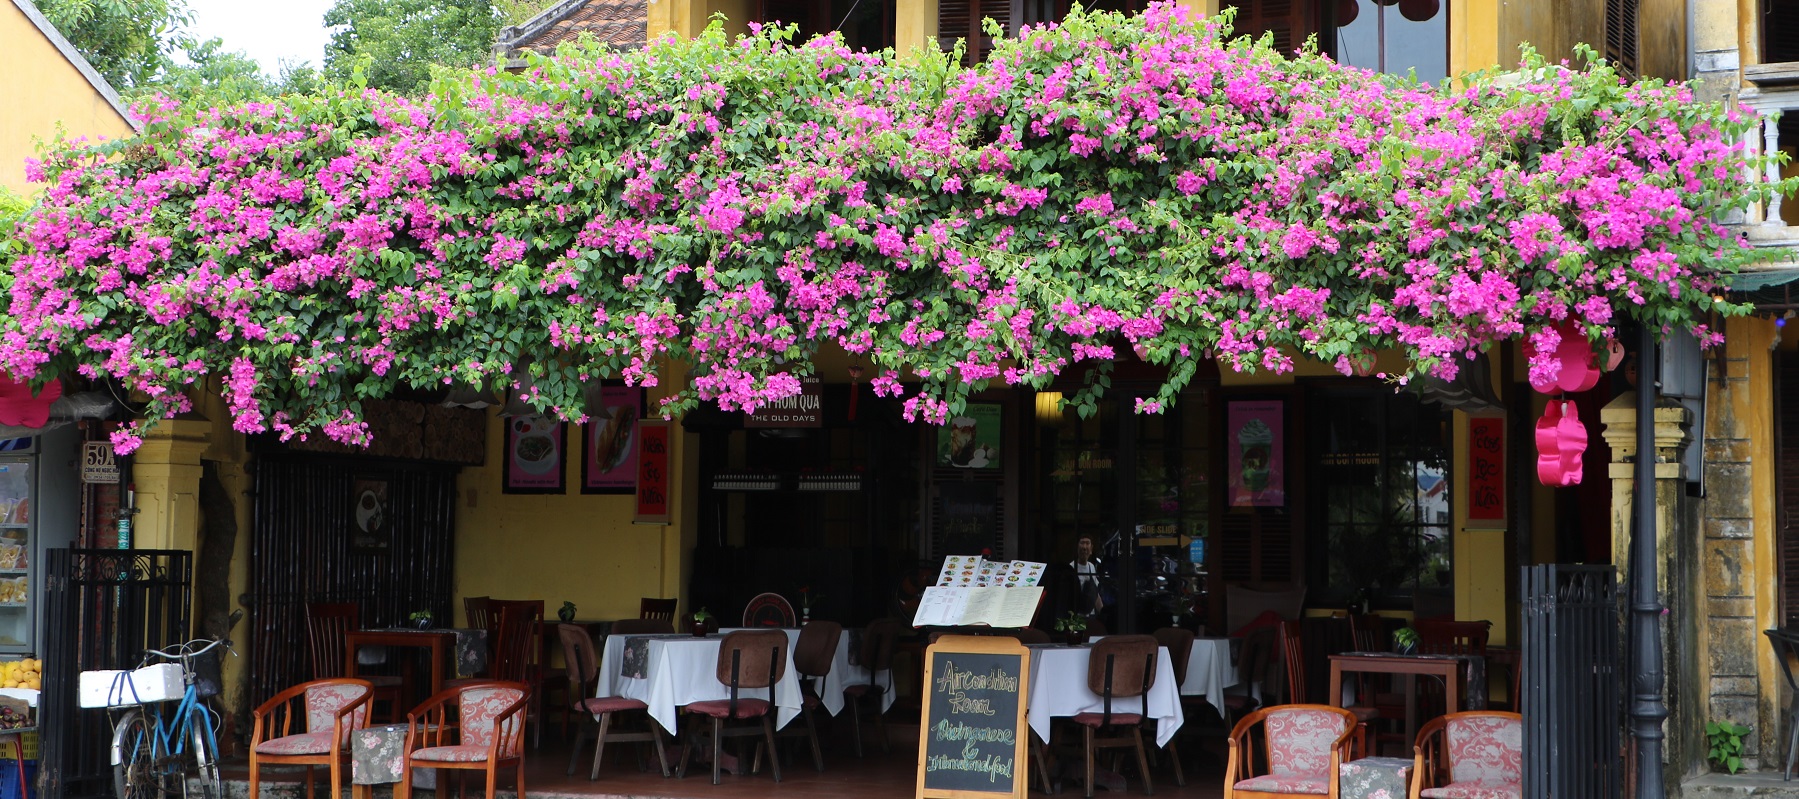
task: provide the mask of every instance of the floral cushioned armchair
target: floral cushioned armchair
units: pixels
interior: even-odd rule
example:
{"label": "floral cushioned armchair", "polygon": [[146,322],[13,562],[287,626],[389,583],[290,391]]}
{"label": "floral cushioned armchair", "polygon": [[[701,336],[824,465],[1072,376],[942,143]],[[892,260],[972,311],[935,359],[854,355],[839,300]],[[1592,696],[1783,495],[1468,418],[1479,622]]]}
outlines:
{"label": "floral cushioned armchair", "polygon": [[1516,713],[1492,711],[1472,711],[1451,714],[1432,720],[1420,730],[1416,745],[1410,799],[1519,799],[1522,795],[1522,717]]}
{"label": "floral cushioned armchair", "polygon": [[[1349,710],[1321,705],[1281,705],[1253,711],[1237,723],[1230,734],[1224,788],[1224,799],[1269,799],[1286,796],[1338,796],[1338,771],[1357,729],[1356,717]],[[1266,773],[1256,774],[1256,753],[1250,737],[1258,725],[1263,726],[1263,751]]]}

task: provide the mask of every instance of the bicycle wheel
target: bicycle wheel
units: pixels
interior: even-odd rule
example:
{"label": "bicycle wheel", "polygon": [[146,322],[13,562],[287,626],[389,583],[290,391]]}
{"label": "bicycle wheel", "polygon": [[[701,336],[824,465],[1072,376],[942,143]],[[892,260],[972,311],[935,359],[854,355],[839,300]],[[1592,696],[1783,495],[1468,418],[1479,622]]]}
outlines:
{"label": "bicycle wheel", "polygon": [[155,799],[159,788],[155,764],[155,734],[141,710],[131,710],[126,713],[116,725],[112,743],[115,795],[116,799]]}
{"label": "bicycle wheel", "polygon": [[217,763],[216,740],[211,723],[212,713],[202,706],[196,706],[190,712],[190,724],[192,739],[192,755],[196,766],[201,799],[223,799],[222,781]]}

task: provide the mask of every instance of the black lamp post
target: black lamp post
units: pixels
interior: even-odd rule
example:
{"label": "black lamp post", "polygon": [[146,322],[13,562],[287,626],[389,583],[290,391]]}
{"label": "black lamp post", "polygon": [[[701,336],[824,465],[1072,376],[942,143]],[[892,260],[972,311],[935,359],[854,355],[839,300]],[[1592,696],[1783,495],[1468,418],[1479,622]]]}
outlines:
{"label": "black lamp post", "polygon": [[1657,403],[1659,358],[1654,328],[1648,322],[1642,325],[1637,368],[1637,438],[1633,503],[1634,528],[1632,533],[1630,557],[1630,604],[1634,649],[1632,685],[1631,726],[1636,742],[1636,778],[1638,799],[1662,799],[1665,795],[1662,773],[1663,722],[1669,714],[1662,695],[1664,684],[1660,619],[1663,609],[1657,591],[1657,532],[1655,456],[1655,408]]}

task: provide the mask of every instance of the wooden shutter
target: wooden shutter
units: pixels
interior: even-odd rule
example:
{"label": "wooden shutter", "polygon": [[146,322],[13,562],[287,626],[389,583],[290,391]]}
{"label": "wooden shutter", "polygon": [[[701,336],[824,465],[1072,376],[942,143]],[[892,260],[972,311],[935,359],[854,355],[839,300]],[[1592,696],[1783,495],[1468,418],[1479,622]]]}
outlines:
{"label": "wooden shutter", "polygon": [[1780,578],[1781,618],[1788,626],[1799,622],[1799,530],[1794,527],[1799,518],[1799,354],[1779,352],[1776,361],[1776,382],[1774,399],[1778,473],[1776,532],[1781,574]]}
{"label": "wooden shutter", "polygon": [[958,39],[966,40],[968,44],[964,62],[971,65],[983,61],[993,48],[993,39],[984,33],[981,23],[983,19],[991,18],[998,22],[1006,35],[1016,35],[1018,28],[1014,16],[1022,16],[1022,4],[1009,0],[939,0],[938,38],[940,46],[946,51],[952,48]]}
{"label": "wooden shutter", "polygon": [[1227,509],[1222,513],[1218,540],[1220,568],[1224,582],[1235,583],[1243,582],[1287,584],[1295,581],[1293,570],[1294,556],[1292,515],[1288,513],[1256,508],[1252,509]]}
{"label": "wooden shutter", "polygon": [[1605,0],[1605,49],[1604,56],[1626,76],[1634,78],[1638,73],[1638,12],[1639,0]]}
{"label": "wooden shutter", "polygon": [[1317,32],[1315,6],[1311,0],[1233,0],[1227,4],[1238,8],[1234,26],[1236,33],[1258,37],[1271,32],[1275,49],[1283,54],[1291,52],[1305,43],[1308,37]]}

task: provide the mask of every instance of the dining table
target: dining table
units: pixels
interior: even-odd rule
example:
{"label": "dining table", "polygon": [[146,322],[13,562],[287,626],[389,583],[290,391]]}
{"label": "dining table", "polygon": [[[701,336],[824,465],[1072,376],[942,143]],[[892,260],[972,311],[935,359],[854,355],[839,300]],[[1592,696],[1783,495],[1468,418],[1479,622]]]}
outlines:
{"label": "dining table", "polygon": [[[1087,680],[1092,644],[1030,644],[1032,657],[1027,704],[1027,721],[1033,732],[1043,741],[1050,741],[1052,719],[1059,717],[1070,717],[1086,712],[1101,712],[1105,706],[1105,698],[1090,690]],[[1159,647],[1154,681],[1147,694],[1147,717],[1156,720],[1156,746],[1165,746],[1185,722],[1169,653],[1166,647]],[[1116,713],[1137,713],[1144,707],[1142,699],[1132,697],[1112,700],[1112,711]]]}
{"label": "dining table", "polygon": [[[608,635],[598,672],[596,695],[635,699],[647,703],[650,716],[669,731],[676,731],[680,708],[693,702],[729,699],[730,688],[717,679],[716,663],[725,631],[700,637],[687,634]],[[783,727],[799,714],[803,700],[798,673],[792,666],[791,644],[785,656],[789,664],[773,688],[776,727]],[[739,697],[764,698],[768,693],[763,689],[740,690]],[[790,642],[797,638],[797,631],[792,632]]]}
{"label": "dining table", "polygon": [[1350,673],[1398,675],[1405,678],[1405,741],[1415,740],[1418,724],[1417,695],[1414,682],[1419,675],[1433,677],[1442,681],[1444,688],[1444,706],[1450,712],[1485,709],[1486,702],[1484,658],[1477,655],[1435,654],[1406,654],[1387,652],[1346,652],[1328,656],[1331,667],[1327,693],[1333,706],[1344,707],[1343,674]]}
{"label": "dining table", "polygon": [[[363,649],[369,647],[415,648],[425,650],[430,664],[429,697],[441,691],[446,672],[446,662],[453,660],[456,676],[474,676],[484,670],[486,661],[486,631],[477,629],[450,629],[377,628],[345,632],[345,674],[358,674],[358,664],[366,661],[360,658]],[[410,684],[411,661],[405,661],[403,667],[406,672],[405,683]]]}
{"label": "dining table", "polygon": [[1180,694],[1188,696],[1202,696],[1218,710],[1220,717],[1229,718],[1225,708],[1225,690],[1238,684],[1239,678],[1232,654],[1232,640],[1228,638],[1196,638],[1189,654],[1185,678],[1180,687]]}

